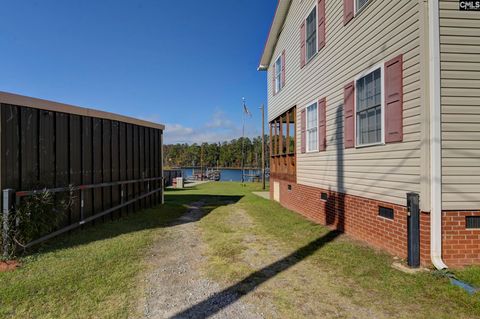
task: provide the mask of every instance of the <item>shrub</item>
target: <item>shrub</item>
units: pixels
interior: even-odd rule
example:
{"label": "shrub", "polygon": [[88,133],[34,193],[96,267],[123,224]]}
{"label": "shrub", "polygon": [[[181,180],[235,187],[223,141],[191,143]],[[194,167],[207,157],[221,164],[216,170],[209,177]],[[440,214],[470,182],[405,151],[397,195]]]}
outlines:
{"label": "shrub", "polygon": [[[8,254],[11,258],[17,256],[17,247],[24,248],[26,244],[44,235],[48,234],[58,228],[61,222],[65,220],[67,213],[72,206],[75,199],[72,191],[61,193],[53,193],[45,188],[44,190],[33,195],[22,198],[22,199],[10,216],[12,216],[9,220],[9,235],[10,239],[14,244]],[[4,220],[0,220],[2,225]]]}

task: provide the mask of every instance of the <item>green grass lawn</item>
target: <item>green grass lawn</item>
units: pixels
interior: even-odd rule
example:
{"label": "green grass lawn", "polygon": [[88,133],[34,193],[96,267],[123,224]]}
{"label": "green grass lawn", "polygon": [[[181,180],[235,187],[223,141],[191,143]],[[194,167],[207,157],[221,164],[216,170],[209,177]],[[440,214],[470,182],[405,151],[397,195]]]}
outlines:
{"label": "green grass lawn", "polygon": [[[391,268],[392,257],[345,238],[326,242],[312,251],[300,248],[328,234],[328,229],[312,223],[272,202],[262,199],[251,194],[251,190],[259,190],[260,186],[255,184],[244,187],[236,183],[208,183],[190,190],[172,191],[167,192],[165,206],[137,213],[116,221],[100,224],[55,240],[35,253],[22,259],[22,267],[16,271],[0,274],[0,318],[14,317],[19,318],[95,317],[102,318],[123,318],[135,316],[137,301],[142,290],[139,279],[146,268],[145,259],[149,248],[168,223],[186,211],[183,204],[203,200],[208,214],[200,223],[208,248],[208,258],[211,262],[211,267],[222,267],[226,274],[220,278],[226,284],[239,280],[250,271],[248,267],[239,267],[238,253],[245,249],[234,227],[227,227],[225,221],[227,203],[232,203],[246,211],[254,223],[256,235],[262,238],[274,240],[297,252],[296,259],[307,259],[313,264],[326,269],[336,278],[346,293],[361,302],[373,298],[381,301],[387,309],[397,309],[398,305],[411,310],[420,317],[428,317],[429,312],[440,318],[457,317],[471,318],[480,316],[480,296],[471,297],[458,288],[452,286],[443,278],[431,274],[407,275]],[[457,272],[457,276],[480,287],[480,268],[474,267]],[[368,291],[368,295],[358,297],[358,291]],[[216,272],[211,268],[210,276]]]}
{"label": "green grass lawn", "polygon": [[[339,290],[358,304],[369,304],[395,316],[423,318],[472,318],[480,317],[480,293],[475,296],[470,296],[460,289],[449,284],[448,280],[432,272],[413,275],[403,273],[392,268],[393,258],[389,255],[370,248],[363,244],[343,237],[336,239],[336,234],[331,232],[325,227],[313,223],[273,202],[251,195],[250,190],[257,190],[258,186],[251,186],[247,189],[237,186],[229,185],[229,193],[236,189],[238,193],[244,196],[236,206],[243,209],[253,220],[255,227],[248,229],[263,241],[274,240],[280,242],[295,252],[295,256],[299,261],[304,259],[325,270],[336,279]],[[200,222],[209,248],[210,265],[207,271],[212,277],[227,283],[233,283],[250,274],[252,270],[238,257],[252,244],[242,243],[242,235],[228,219],[228,211],[223,208],[217,208]],[[455,271],[458,277],[480,288],[480,267],[471,267],[466,269]],[[291,299],[296,289],[289,288],[282,293]],[[295,317],[298,308],[292,307],[284,315]],[[321,297],[323,291],[311,291],[304,293]],[[281,291],[275,291],[278,296],[283,296]],[[279,303],[280,308],[284,301],[280,298]],[[208,185],[204,188],[216,187]]]}
{"label": "green grass lawn", "polygon": [[43,247],[36,253],[21,259],[23,266],[14,272],[0,273],[0,317],[31,318],[99,317],[106,318],[126,318],[133,310],[140,290],[137,286],[137,276],[145,267],[144,258],[145,252],[156,236],[160,235],[165,224],[183,213],[186,209],[178,204],[169,203],[163,207],[140,212],[119,220],[98,225],[55,240],[55,243]]}
{"label": "green grass lawn", "polygon": [[0,318],[68,318],[72,317],[121,318],[131,317],[135,313],[136,301],[143,287],[138,287],[138,276],[146,269],[145,254],[157,236],[161,236],[164,226],[184,213],[187,209],[182,205],[197,201],[203,200],[213,209],[226,202],[235,201],[241,199],[237,188],[215,186],[205,186],[186,191],[169,190],[166,194],[166,205],[137,213],[113,222],[102,223],[53,240],[31,255],[21,258],[22,267],[12,272],[0,273]]}

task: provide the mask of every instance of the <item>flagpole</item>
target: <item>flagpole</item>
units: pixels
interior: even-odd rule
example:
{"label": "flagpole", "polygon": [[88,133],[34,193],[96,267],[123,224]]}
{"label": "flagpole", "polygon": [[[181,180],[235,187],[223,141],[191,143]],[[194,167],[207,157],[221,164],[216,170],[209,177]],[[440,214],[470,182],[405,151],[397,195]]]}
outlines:
{"label": "flagpole", "polygon": [[244,157],[245,157],[244,153],[245,135],[245,117],[246,109],[245,98],[242,98],[243,102],[242,121],[242,151],[241,170],[242,173],[241,180],[242,185],[244,182]]}

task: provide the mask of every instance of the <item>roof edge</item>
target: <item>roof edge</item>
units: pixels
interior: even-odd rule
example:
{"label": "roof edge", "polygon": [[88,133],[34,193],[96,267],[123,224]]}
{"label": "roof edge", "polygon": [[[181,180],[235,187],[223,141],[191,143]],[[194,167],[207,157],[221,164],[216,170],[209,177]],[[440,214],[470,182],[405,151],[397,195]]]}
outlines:
{"label": "roof edge", "polygon": [[133,124],[162,130],[166,130],[164,125],[135,118],[117,114],[93,109],[80,107],[72,105],[41,99],[5,92],[0,91],[0,103],[28,107],[55,112],[65,113],[111,120]]}
{"label": "roof edge", "polygon": [[278,0],[277,7],[275,13],[274,18],[271,25],[269,33],[267,37],[262,55],[257,70],[260,71],[264,71],[268,70],[269,65],[278,40],[279,35],[283,26],[289,9],[291,4],[292,0]]}

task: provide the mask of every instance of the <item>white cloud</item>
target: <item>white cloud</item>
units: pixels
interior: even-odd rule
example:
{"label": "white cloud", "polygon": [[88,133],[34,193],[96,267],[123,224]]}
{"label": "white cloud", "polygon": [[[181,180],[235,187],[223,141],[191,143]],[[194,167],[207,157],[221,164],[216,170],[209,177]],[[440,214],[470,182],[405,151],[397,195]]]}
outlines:
{"label": "white cloud", "polygon": [[194,132],[193,128],[191,128],[185,127],[179,124],[169,124],[167,127],[168,132],[171,134],[176,134],[181,136],[190,135]]}
{"label": "white cloud", "polygon": [[[164,143],[169,144],[186,143],[190,144],[195,143],[199,144],[205,142],[210,143],[228,141],[242,137],[242,125],[240,121],[236,124],[235,122],[228,118],[227,114],[221,110],[217,110],[207,122],[198,127],[188,127],[178,123],[165,123],[166,128],[164,134]],[[245,130],[245,136],[250,137],[261,135],[260,129],[260,125],[256,125],[250,118],[246,123]],[[159,117],[155,115],[152,115],[147,117],[141,117],[142,119],[150,121],[159,122]]]}
{"label": "white cloud", "polygon": [[211,119],[205,126],[208,128],[220,128],[224,129],[231,128],[231,129],[236,128],[234,124],[231,120],[227,118],[225,113],[222,111],[216,111],[213,115]]}

